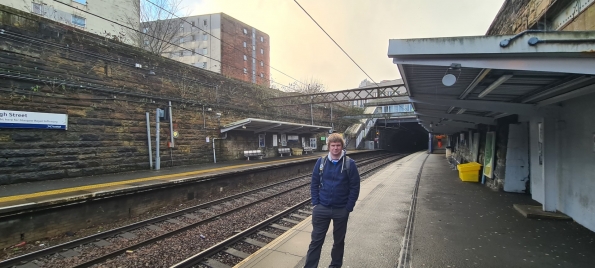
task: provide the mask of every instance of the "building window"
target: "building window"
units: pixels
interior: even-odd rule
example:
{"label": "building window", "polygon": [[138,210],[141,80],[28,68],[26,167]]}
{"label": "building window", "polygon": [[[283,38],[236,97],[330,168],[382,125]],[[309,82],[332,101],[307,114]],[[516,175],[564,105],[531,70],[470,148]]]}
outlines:
{"label": "building window", "polygon": [[256,59],[254,58],[252,58],[252,63],[256,64],[254,63],[256,63]]}
{"label": "building window", "polygon": [[207,62],[202,62],[202,66],[201,64],[202,68],[207,68]]}
{"label": "building window", "polygon": [[181,50],[180,49],[179,54],[180,57],[185,56],[183,54],[183,50]]}
{"label": "building window", "polygon": [[264,54],[264,50],[261,48],[260,50],[261,54]]}
{"label": "building window", "polygon": [[252,73],[254,77],[256,74],[256,72],[254,71]]}
{"label": "building window", "polygon": [[244,28],[243,31],[244,34],[247,35],[247,29]]}
{"label": "building window", "polygon": [[246,48],[247,47],[247,43],[245,42],[243,42],[243,47]]}
{"label": "building window", "polygon": [[203,25],[205,26],[209,25],[207,23],[207,19],[204,19],[203,21]]}
{"label": "building window", "polygon": [[195,41],[195,35],[191,35],[191,41]]}
{"label": "building window", "polygon": [[207,55],[208,53],[208,49],[207,48],[203,48],[203,55]]}
{"label": "building window", "polygon": [[254,51],[255,49],[256,51],[256,46],[255,45],[252,46]]}
{"label": "building window", "polygon": [[87,1],[85,0],[74,0],[74,2],[84,5],[88,4],[87,3]]}
{"label": "building window", "polygon": [[262,60],[260,63],[260,66],[264,66],[264,64]]}
{"label": "building window", "polygon": [[183,32],[184,26],[183,22],[182,21],[180,24],[180,28]]}
{"label": "building window", "polygon": [[32,3],[32,12],[39,15],[43,15],[43,5],[42,5],[38,3]]}
{"label": "building window", "polygon": [[184,39],[182,36],[179,40],[180,45],[182,43],[184,43]]}
{"label": "building window", "polygon": [[191,23],[192,27],[196,26],[195,25],[195,22],[193,20]]}
{"label": "building window", "polygon": [[264,74],[262,73],[260,73],[260,77],[263,78],[264,78]]}
{"label": "building window", "polygon": [[144,45],[147,46],[149,45],[149,40],[144,40]]}
{"label": "building window", "polygon": [[247,57],[248,56],[244,55],[243,56],[244,61],[247,61]]}
{"label": "building window", "polygon": [[148,28],[146,27],[143,28],[143,33],[147,33],[148,32]]}
{"label": "building window", "polygon": [[243,69],[244,74],[247,74],[247,70],[248,69],[244,68]]}
{"label": "building window", "polygon": [[255,39],[256,37],[255,32],[252,32],[252,38]]}
{"label": "building window", "polygon": [[72,24],[77,25],[75,26],[85,27],[86,25],[86,19],[84,17],[78,16],[73,14],[72,17],[72,21],[71,19]]}
{"label": "building window", "polygon": [[262,42],[264,42],[264,39],[261,35],[260,40]]}
{"label": "building window", "polygon": [[208,36],[207,33],[203,33],[202,38],[203,41],[207,41],[208,40]]}

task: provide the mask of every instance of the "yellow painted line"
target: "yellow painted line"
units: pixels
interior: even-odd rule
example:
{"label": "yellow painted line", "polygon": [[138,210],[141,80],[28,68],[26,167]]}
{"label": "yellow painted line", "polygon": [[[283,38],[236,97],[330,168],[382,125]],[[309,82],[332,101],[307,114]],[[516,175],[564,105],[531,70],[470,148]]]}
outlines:
{"label": "yellow painted line", "polygon": [[194,175],[211,172],[255,166],[265,164],[281,163],[291,161],[296,159],[289,159],[285,160],[280,160],[261,163],[248,164],[231,166],[202,170],[180,173],[143,178],[107,183],[83,186],[53,190],[12,196],[0,197],[0,203],[5,202],[21,200],[29,198],[39,197],[60,194],[72,192],[89,190],[106,187],[124,185],[133,183],[150,181],[154,180],[167,179],[185,176],[189,176]]}

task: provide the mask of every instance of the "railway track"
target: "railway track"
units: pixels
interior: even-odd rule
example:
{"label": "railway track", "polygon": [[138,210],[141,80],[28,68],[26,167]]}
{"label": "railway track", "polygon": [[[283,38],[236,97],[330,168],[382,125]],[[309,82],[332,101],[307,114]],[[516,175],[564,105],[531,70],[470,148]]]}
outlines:
{"label": "railway track", "polygon": [[[213,222],[232,217],[242,211],[247,211],[254,207],[274,206],[275,202],[282,202],[283,196],[296,196],[295,192],[302,189],[302,195],[309,192],[303,190],[308,188],[310,174],[308,174],[263,187],[188,208],[93,235],[0,262],[0,267],[89,267],[123,255],[133,253],[137,249],[160,242]],[[373,171],[381,162],[388,162],[401,157],[384,154],[358,161],[358,165],[363,174]],[[204,248],[204,244],[208,245],[214,242],[199,233],[199,247]],[[294,213],[297,219],[307,217],[302,213],[308,209],[302,209],[300,213]],[[234,237],[245,232],[233,231],[238,233]],[[273,205],[262,205],[273,202]],[[296,206],[293,203],[290,207]],[[284,223],[291,223],[291,220]],[[270,239],[274,235],[269,235]]]}
{"label": "railway track", "polygon": [[[226,259],[224,255],[229,255],[235,257],[235,259],[244,259],[250,255],[234,247],[239,243],[254,243],[255,246],[263,247],[265,245],[253,242],[254,239],[249,237],[259,234],[261,236],[273,238],[275,235],[261,230],[268,227],[271,228],[278,228],[282,226],[282,230],[288,230],[295,225],[300,223],[290,218],[300,218],[302,214],[309,216],[312,214],[310,204],[311,198],[308,198],[281,212],[255,225],[250,227],[235,235],[183,261],[173,265],[172,268],[187,268],[196,267],[201,268],[205,267],[222,268],[231,267],[240,262],[232,263],[225,263],[218,259]],[[365,171],[359,173],[361,177],[366,176],[376,170],[373,168],[369,168]],[[391,161],[387,161],[379,166],[390,163]],[[284,222],[287,224],[280,225],[279,222]],[[212,257],[217,255],[217,259]],[[399,160],[402,156],[397,158]]]}

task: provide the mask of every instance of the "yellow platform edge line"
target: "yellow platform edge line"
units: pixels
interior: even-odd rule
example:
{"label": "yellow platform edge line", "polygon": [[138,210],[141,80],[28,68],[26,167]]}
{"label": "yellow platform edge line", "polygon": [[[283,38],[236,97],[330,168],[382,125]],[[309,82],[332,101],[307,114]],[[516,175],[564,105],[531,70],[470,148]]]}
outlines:
{"label": "yellow platform edge line", "polygon": [[123,185],[133,183],[150,181],[153,180],[168,179],[177,177],[195,175],[205,173],[232,169],[243,168],[251,166],[262,165],[263,163],[270,164],[287,162],[296,159],[289,159],[285,160],[281,160],[248,164],[238,165],[202,170],[187,172],[165,175],[156,176],[136,179],[121,181],[106,183],[67,188],[47,191],[38,192],[34,193],[3,197],[0,197],[0,203],[21,200],[29,198],[40,197],[71,192],[89,190],[106,187]]}

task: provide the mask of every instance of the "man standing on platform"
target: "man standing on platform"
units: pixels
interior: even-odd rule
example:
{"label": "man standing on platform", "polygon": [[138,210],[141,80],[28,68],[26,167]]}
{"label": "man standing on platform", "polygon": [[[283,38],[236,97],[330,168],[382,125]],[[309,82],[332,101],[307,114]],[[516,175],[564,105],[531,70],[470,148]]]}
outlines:
{"label": "man standing on platform", "polygon": [[333,221],[333,235],[334,241],[331,253],[332,260],[329,267],[338,268],[342,266],[343,260],[346,230],[349,214],[353,210],[359,195],[360,187],[360,176],[354,161],[347,156],[344,148],[345,142],[342,136],[335,132],[328,137],[329,150],[329,154],[318,159],[313,171],[311,185],[311,192],[313,209],[312,220],[313,229],[310,243],[306,259],[305,268],[317,268],[319,262],[322,246],[331,221]]}

